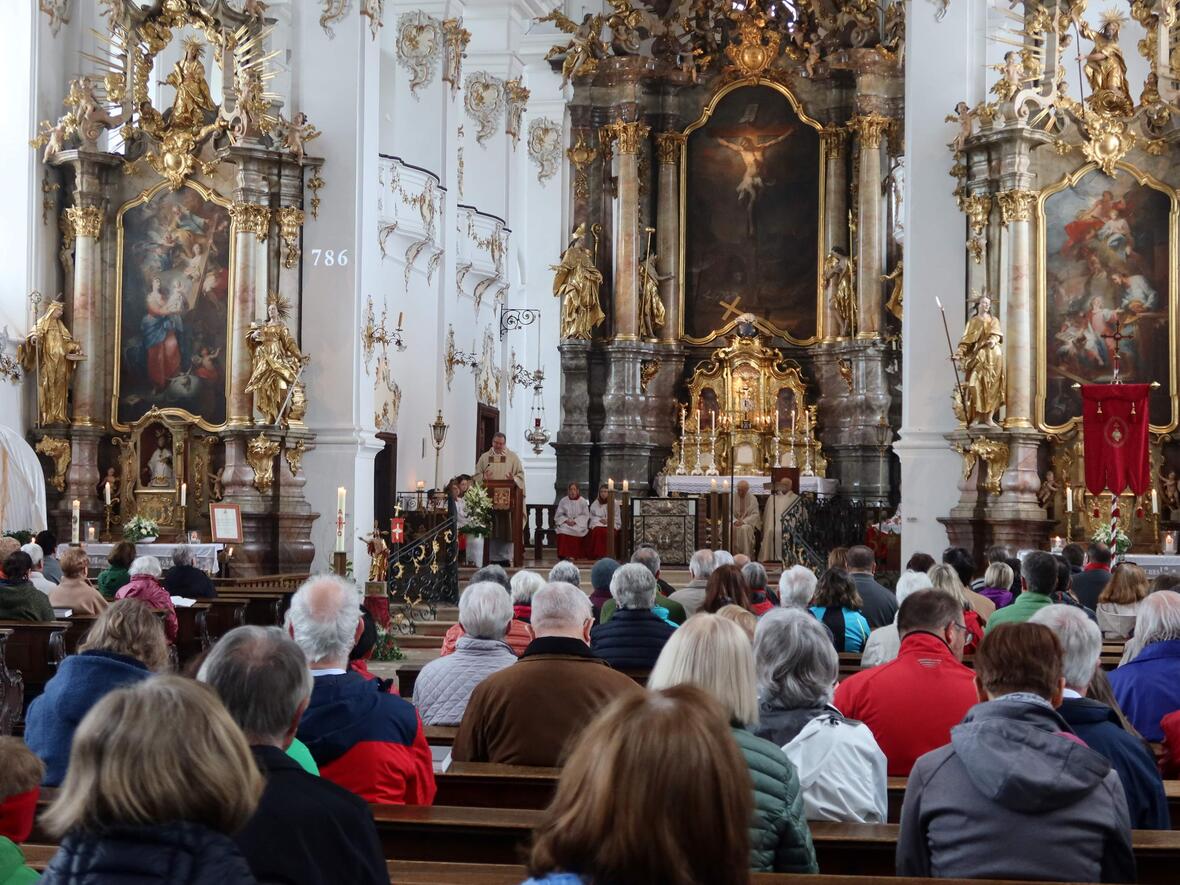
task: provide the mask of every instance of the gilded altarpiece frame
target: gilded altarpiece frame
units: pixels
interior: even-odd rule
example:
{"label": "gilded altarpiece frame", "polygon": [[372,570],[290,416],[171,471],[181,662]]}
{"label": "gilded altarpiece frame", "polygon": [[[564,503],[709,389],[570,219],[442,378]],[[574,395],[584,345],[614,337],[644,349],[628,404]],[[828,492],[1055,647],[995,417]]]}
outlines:
{"label": "gilded altarpiece frame", "polygon": [[1039,428],[1053,434],[1065,434],[1081,423],[1081,398],[1074,385],[1112,382],[1114,334],[1120,322],[1129,338],[1120,342],[1120,378],[1125,381],[1164,381],[1150,399],[1152,433],[1167,434],[1178,426],[1177,341],[1177,242],[1180,205],[1175,189],[1129,163],[1117,163],[1114,179],[1103,174],[1094,163],[1088,163],[1041,190],[1036,203],[1037,268],[1036,420]]}
{"label": "gilded altarpiece frame", "polygon": [[[711,95],[700,116],[683,131],[680,168],[680,244],[679,267],[680,338],[691,344],[707,344],[735,329],[740,314],[753,314],[755,326],[763,333],[802,346],[823,339],[823,262],[826,250],[824,225],[826,174],[820,135],[823,125],[805,113],[797,97],[785,85],[767,78],[749,78],[728,83]],[[789,281],[814,270],[814,300],[798,286],[788,289]],[[708,193],[709,211],[693,211],[690,200],[694,193]],[[733,179],[732,197],[724,205],[719,198],[720,182]],[[802,236],[803,248],[791,248]],[[700,311],[701,305],[712,306],[712,312]],[[805,184],[808,191],[800,196],[799,185]],[[736,311],[728,307],[740,296]],[[810,260],[814,241],[814,269]]]}
{"label": "gilded altarpiece frame", "polygon": [[233,307],[236,224],[229,215],[230,202],[212,189],[190,180],[174,191],[164,180],[123,204],[117,212],[115,331],[115,352],[111,420],[114,429],[126,432],[152,408],[165,416],[183,419],[209,431],[221,430],[226,423],[233,341]]}

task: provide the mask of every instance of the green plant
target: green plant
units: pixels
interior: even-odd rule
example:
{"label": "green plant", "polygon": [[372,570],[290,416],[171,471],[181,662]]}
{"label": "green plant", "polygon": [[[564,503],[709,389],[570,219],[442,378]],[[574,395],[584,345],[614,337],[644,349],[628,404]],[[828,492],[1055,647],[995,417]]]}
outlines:
{"label": "green plant", "polygon": [[32,542],[34,536],[31,531],[24,529],[18,530],[9,530],[3,533],[5,537],[11,537],[19,541],[22,546]]}
{"label": "green plant", "polygon": [[149,537],[157,537],[159,531],[157,523],[152,519],[141,516],[134,516],[123,526],[123,538],[134,543]]}
{"label": "green plant", "polygon": [[463,497],[466,512],[467,524],[461,529],[462,533],[474,536],[486,536],[490,534],[491,524],[491,501],[486,489],[481,485],[475,484],[470,487]]}
{"label": "green plant", "polygon": [[405,658],[398,645],[394,633],[387,631],[378,624],[377,629],[377,639],[372,650],[371,659],[378,661],[396,661]]}
{"label": "green plant", "polygon": [[1132,544],[1130,537],[1118,524],[1117,520],[1113,520],[1108,524],[1100,525],[1093,534],[1092,540],[1106,545],[1116,556],[1121,557],[1130,551]]}

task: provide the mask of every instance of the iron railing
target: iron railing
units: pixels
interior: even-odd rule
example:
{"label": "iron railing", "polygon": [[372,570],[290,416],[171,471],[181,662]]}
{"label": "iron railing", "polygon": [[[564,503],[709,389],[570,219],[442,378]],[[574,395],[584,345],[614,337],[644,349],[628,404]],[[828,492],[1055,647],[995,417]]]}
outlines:
{"label": "iron railing", "polygon": [[867,504],[862,500],[836,496],[821,498],[811,493],[805,493],[782,516],[783,558],[786,566],[800,564],[817,571],[826,570],[829,552],[836,548],[864,544],[868,525],[883,518],[883,508]]}
{"label": "iron railing", "polygon": [[394,547],[391,553],[387,584],[387,594],[389,599],[391,630],[405,634],[416,633],[416,622],[436,619],[438,606],[457,604],[459,580],[457,535],[454,518],[449,518],[433,527],[411,543]]}

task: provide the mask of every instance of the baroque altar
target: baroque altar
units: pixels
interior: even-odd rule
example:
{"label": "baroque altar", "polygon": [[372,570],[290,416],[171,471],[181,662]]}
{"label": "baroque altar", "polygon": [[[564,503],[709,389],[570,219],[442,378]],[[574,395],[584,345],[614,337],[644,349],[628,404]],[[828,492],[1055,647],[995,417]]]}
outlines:
{"label": "baroque altar", "polygon": [[316,516],[303,496],[302,456],[316,444],[302,420],[307,406],[303,371],[309,360],[298,345],[303,224],[318,209],[322,161],[305,150],[319,133],[297,109],[285,109],[269,88],[273,20],[262,3],[239,9],[222,0],[162,0],[149,7],[126,0],[106,0],[99,52],[81,55],[83,74],[70,82],[59,119],[43,122],[35,142],[48,184],[60,189],[60,302],[34,298],[35,327],[22,348],[26,366],[37,375],[38,421],[30,435],[44,458],[51,525],[67,538],[72,500],[79,503],[82,521],[101,524],[108,536],[119,536],[124,522],[136,515],[153,518],[164,538],[209,534],[208,503],[225,500],[241,507],[245,543],[236,548],[233,564],[236,575],[306,570],[313,556],[309,530]]}

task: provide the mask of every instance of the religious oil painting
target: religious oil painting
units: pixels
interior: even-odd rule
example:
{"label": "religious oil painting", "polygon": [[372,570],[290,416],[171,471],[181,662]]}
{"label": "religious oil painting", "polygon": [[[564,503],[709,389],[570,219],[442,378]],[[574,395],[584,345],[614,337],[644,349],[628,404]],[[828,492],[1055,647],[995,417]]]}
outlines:
{"label": "religious oil painting", "polygon": [[115,424],[128,426],[154,407],[191,416],[210,429],[226,423],[226,378],[230,280],[230,219],[227,207],[200,186],[189,184],[175,191],[161,186],[121,211],[119,236],[120,278],[117,338],[119,360],[115,391]]}
{"label": "religious oil painting", "polygon": [[1121,167],[1112,178],[1095,169],[1065,180],[1059,189],[1049,188],[1041,204],[1041,236],[1043,264],[1041,312],[1044,343],[1041,371],[1042,425],[1059,428],[1081,417],[1081,395],[1075,384],[1111,383],[1117,381],[1161,383],[1149,400],[1151,423],[1159,428],[1173,424],[1174,360],[1170,344],[1172,321],[1170,306],[1171,276],[1174,262],[1175,210],[1173,194]]}
{"label": "religious oil painting", "polygon": [[741,86],[721,95],[689,134],[684,175],[684,332],[688,339],[707,340],[743,313],[752,313],[767,330],[801,343],[817,335],[818,272],[823,189],[819,133],[808,119],[801,116],[784,93],[769,86]]}

